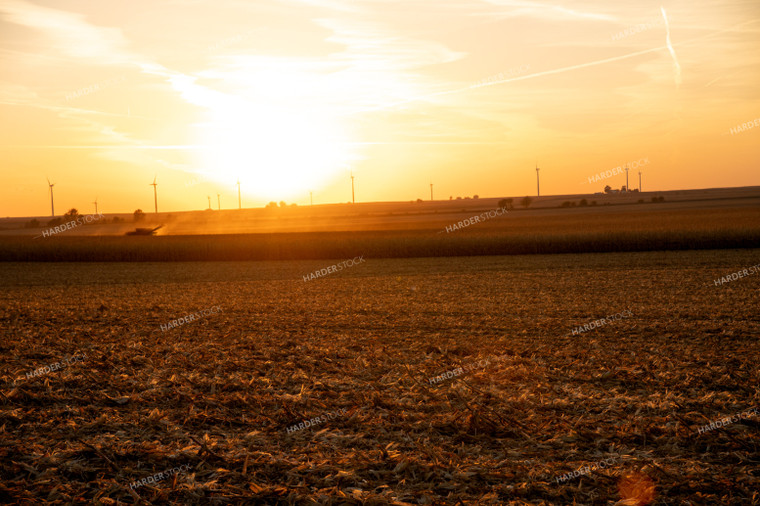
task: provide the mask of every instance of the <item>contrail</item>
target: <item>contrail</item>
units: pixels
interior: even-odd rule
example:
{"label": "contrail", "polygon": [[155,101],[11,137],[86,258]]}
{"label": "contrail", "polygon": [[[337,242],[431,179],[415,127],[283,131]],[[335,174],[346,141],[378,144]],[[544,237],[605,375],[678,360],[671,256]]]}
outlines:
{"label": "contrail", "polygon": [[671,42],[669,24],[667,16],[665,9],[661,5],[661,11],[664,19],[666,30],[666,45],[674,61],[675,73],[675,78],[676,86],[679,87],[682,81],[681,74],[681,69]]}
{"label": "contrail", "polygon": [[[676,84],[680,86],[681,82],[681,70],[671,42],[668,20],[665,10],[661,7],[667,31],[666,45],[613,57],[598,60],[554,69],[481,84],[474,84],[461,88],[437,92],[407,99],[400,100],[389,104],[380,105],[349,112],[342,116],[348,116],[360,113],[384,110],[407,104],[426,100],[435,97],[465,92],[476,88],[480,88],[536,78],[548,75],[552,75],[623,60],[650,53],[657,52],[663,49],[668,49],[674,60],[676,72]],[[681,45],[705,39],[734,30],[745,25],[756,23],[759,19],[752,19],[734,26],[690,39],[684,40],[675,45]]]}
{"label": "contrail", "polygon": [[650,53],[657,52],[663,49],[666,46],[660,46],[627,54],[550,70],[536,72],[531,74],[479,84],[475,84],[460,88],[432,93],[398,101],[393,103],[375,106],[345,113],[344,116],[350,116],[358,113],[379,111],[411,103],[427,100],[434,97],[461,93],[474,89],[531,79],[548,75],[563,73],[569,71],[600,65],[607,63],[623,60]]}

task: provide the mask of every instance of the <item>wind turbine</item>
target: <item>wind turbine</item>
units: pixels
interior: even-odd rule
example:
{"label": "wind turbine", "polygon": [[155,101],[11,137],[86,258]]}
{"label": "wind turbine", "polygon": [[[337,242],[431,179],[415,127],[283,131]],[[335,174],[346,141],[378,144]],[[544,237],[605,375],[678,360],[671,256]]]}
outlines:
{"label": "wind turbine", "polygon": [[50,183],[49,178],[47,180],[49,187],[50,194],[51,200],[51,217],[55,218],[54,210],[53,189],[54,183]]}
{"label": "wind turbine", "polygon": [[236,182],[238,189],[238,193],[239,209],[242,209],[241,200],[240,182],[238,177],[237,184]]}
{"label": "wind turbine", "polygon": [[154,175],[154,179],[153,183],[149,184],[149,185],[154,187],[154,204],[155,212],[157,215],[157,185],[156,180],[157,176]]}
{"label": "wind turbine", "polygon": [[313,206],[313,193],[314,192],[310,191],[310,205]]}
{"label": "wind turbine", "polygon": [[207,196],[208,200],[208,209],[211,210],[211,203],[210,196],[211,195]]}
{"label": "wind turbine", "polygon": [[537,163],[536,165],[536,169],[537,181],[537,197],[540,197],[540,191],[539,174],[539,170],[541,170],[537,167]]}
{"label": "wind turbine", "polygon": [[433,198],[433,184],[431,181],[430,186],[431,201],[435,200]]}
{"label": "wind turbine", "polygon": [[351,176],[352,194],[352,203],[355,203],[354,183],[354,177],[351,170]]}
{"label": "wind turbine", "polygon": [[638,172],[639,180],[639,192],[640,194],[642,190],[641,189],[641,173],[642,175],[641,171]]}
{"label": "wind turbine", "polygon": [[218,204],[218,208],[219,212],[221,210],[220,203],[220,195],[221,194],[217,193]]}
{"label": "wind turbine", "polygon": [[626,192],[630,191],[629,187],[629,183],[628,174],[629,169],[626,165],[625,169],[626,175]]}
{"label": "wind turbine", "polygon": [[95,206],[95,214],[98,214],[98,207],[97,196],[94,202],[92,202]]}

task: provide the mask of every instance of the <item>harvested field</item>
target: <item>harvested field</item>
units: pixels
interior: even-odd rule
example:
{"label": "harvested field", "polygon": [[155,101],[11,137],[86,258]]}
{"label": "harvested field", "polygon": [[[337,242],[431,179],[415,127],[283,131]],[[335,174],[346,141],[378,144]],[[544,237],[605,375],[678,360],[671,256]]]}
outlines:
{"label": "harvested field", "polygon": [[[758,272],[718,285],[713,281],[760,263],[760,249],[739,250],[411,259],[374,259],[307,283],[302,277],[342,260],[202,263],[0,263],[2,338],[0,342],[0,503],[193,504],[285,503],[294,504],[694,504],[760,504],[760,416],[751,410],[760,406]],[[632,313],[591,330],[576,331],[583,325],[628,310]],[[190,320],[163,331],[161,326],[197,312]],[[734,415],[736,420],[701,430],[704,425]],[[43,368],[75,356],[79,358],[48,372]],[[317,418],[312,427],[294,430],[292,426]]]}

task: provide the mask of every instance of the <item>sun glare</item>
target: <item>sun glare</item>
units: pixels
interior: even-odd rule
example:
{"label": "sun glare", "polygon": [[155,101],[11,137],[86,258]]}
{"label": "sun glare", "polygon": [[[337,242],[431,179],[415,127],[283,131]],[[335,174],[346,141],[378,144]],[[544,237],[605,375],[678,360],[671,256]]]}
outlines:
{"label": "sun glare", "polygon": [[208,121],[199,125],[199,142],[202,146],[204,172],[219,183],[230,184],[240,180],[245,192],[267,199],[276,200],[300,197],[329,183],[331,179],[343,172],[352,159],[348,137],[336,118],[327,111],[301,101],[285,104],[283,100],[273,100],[271,104],[252,103],[247,100],[240,99],[213,109]]}

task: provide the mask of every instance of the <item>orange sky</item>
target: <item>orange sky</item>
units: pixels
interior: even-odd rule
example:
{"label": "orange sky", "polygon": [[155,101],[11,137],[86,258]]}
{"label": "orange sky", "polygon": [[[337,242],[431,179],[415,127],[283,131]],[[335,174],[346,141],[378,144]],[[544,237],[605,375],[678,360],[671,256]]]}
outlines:
{"label": "orange sky", "polygon": [[[272,200],[308,204],[311,189],[315,204],[350,201],[350,170],[356,177],[356,201],[428,199],[432,181],[436,199],[477,194],[483,197],[536,195],[535,163],[541,167],[541,194],[592,192],[625,184],[625,174],[591,184],[587,178],[629,162],[641,162],[644,190],[760,185],[760,4],[756,0],[695,2],[475,0],[408,1],[368,0],[220,0],[110,1],[106,2],[1,0],[0,11],[0,216],[50,215],[47,176],[55,185],[56,215],[72,207],[92,213],[96,196],[103,213],[153,209],[152,179],[157,175],[160,211],[203,209],[221,193],[222,208],[237,208],[236,180],[241,179],[244,207],[261,206]],[[637,169],[631,169],[631,187],[637,186]],[[755,121],[752,129],[737,131],[737,126]]]}

